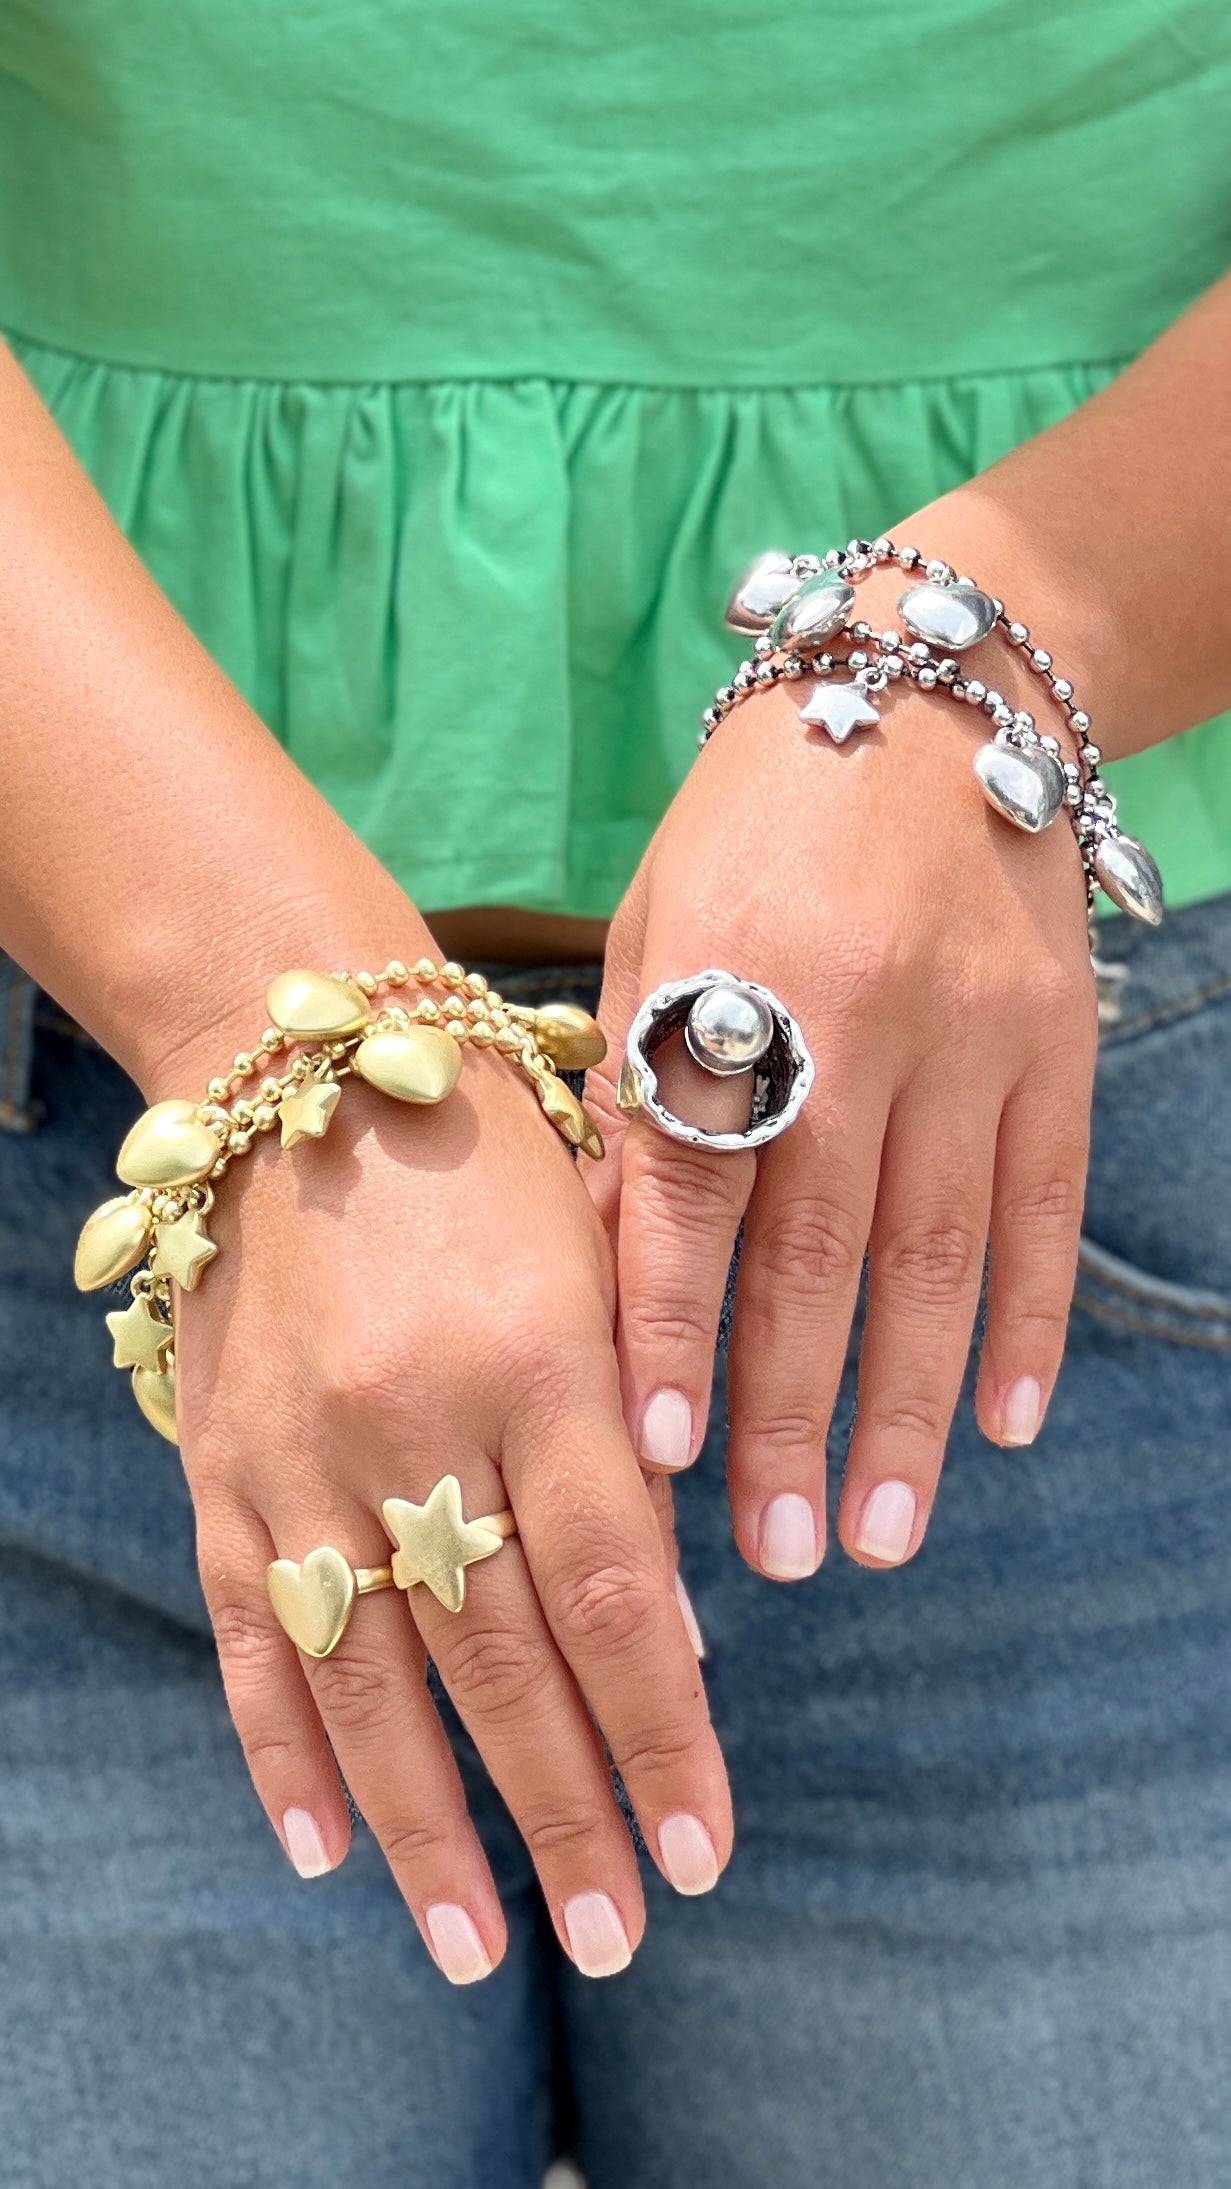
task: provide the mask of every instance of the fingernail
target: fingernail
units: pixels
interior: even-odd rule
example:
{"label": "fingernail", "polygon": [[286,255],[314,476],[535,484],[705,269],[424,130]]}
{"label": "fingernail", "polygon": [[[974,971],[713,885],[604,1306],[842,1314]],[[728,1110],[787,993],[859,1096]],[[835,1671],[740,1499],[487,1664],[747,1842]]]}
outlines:
{"label": "fingernail", "polygon": [[1003,1399],[1001,1413],[1001,1436],[1004,1443],[1011,1446],[1026,1446],[1033,1442],[1039,1430],[1042,1413],[1042,1390],[1038,1380],[1030,1376],[1022,1376],[1010,1385]]}
{"label": "fingernail", "polygon": [[610,1976],[628,1967],[632,1957],[628,1939],[618,1910],[613,1900],[602,1891],[577,1894],[564,1904],[563,1917],[572,1957],[581,1973],[594,1978]]}
{"label": "fingernail", "polygon": [[855,1541],[857,1550],[891,1565],[899,1563],[906,1555],[914,1528],[918,1502],[915,1490],[905,1482],[888,1480],[880,1483],[871,1492],[864,1505]]}
{"label": "fingernail", "polygon": [[774,1577],[786,1580],[806,1578],[815,1573],[818,1563],[815,1517],[810,1502],[798,1493],[781,1493],[768,1503],[762,1514],[759,1545],[759,1559],[763,1570]]}
{"label": "fingernail", "polygon": [[698,1660],[704,1660],[706,1656],[706,1647],[693,1606],[678,1569],[675,1576],[675,1591],[690,1643]]}
{"label": "fingernail", "polygon": [[282,1827],[287,1853],[299,1876],[306,1879],[315,1878],[328,1873],[333,1866],[317,1823],[309,1812],[300,1808],[290,1808],[283,1814]]}
{"label": "fingernail", "polygon": [[642,1416],[640,1446],[642,1459],[668,1470],[678,1470],[690,1464],[693,1457],[692,1441],[693,1437],[692,1409],[685,1395],[675,1388],[663,1388],[654,1393],[646,1404]]}
{"label": "fingernail", "polygon": [[700,1819],[688,1813],[676,1813],[663,1819],[658,1829],[658,1847],[665,1874],[676,1891],[688,1897],[709,1892],[717,1882],[719,1873],[716,1852],[708,1831]]}
{"label": "fingernail", "polygon": [[425,1910],[425,1921],[433,1949],[443,1974],[454,1985],[468,1985],[489,1976],[492,1966],[475,1925],[467,1911],[457,1904],[436,1903]]}

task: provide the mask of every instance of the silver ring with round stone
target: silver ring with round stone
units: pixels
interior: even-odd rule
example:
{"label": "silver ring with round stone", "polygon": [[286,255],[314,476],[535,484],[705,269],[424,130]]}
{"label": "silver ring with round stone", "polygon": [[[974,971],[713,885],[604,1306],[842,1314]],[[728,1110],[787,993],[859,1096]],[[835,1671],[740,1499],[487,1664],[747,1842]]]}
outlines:
{"label": "silver ring with round stone", "polygon": [[[715,968],[693,976],[661,985],[641,1005],[631,1025],[618,1088],[618,1105],[628,1117],[640,1116],[666,1136],[686,1144],[722,1152],[759,1148],[778,1136],[796,1119],[814,1080],[814,1064],[798,1022],[770,989]],[[666,1042],[682,1033],[690,1056],[704,1070],[718,1076],[753,1074],[752,1114],[749,1124],[740,1131],[717,1132],[692,1124],[669,1110],[660,1098],[654,1060]]]}

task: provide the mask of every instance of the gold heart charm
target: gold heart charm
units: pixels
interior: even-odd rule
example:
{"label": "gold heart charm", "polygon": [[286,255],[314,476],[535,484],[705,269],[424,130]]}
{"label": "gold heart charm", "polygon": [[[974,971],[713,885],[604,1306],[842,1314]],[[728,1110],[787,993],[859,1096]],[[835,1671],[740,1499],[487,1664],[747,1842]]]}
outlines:
{"label": "gold heart charm", "polygon": [[340,1552],[329,1546],[322,1546],[310,1552],[302,1563],[278,1558],[266,1569],[269,1599],[280,1625],[301,1650],[317,1660],[328,1657],[341,1639],[349,1621],[357,1592],[355,1573]]}

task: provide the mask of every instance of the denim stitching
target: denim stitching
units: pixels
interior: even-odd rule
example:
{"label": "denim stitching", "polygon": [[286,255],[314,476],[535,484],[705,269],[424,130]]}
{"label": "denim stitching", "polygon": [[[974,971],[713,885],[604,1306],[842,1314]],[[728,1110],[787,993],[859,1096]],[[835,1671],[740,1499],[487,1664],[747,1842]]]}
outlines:
{"label": "denim stitching", "polygon": [[1175,1020],[1194,1014],[1208,1004],[1231,994],[1231,975],[1221,975],[1201,988],[1179,998],[1168,998],[1131,1018],[1122,1020],[1105,1034],[1102,1046],[1108,1049],[1130,1037]]}
{"label": "denim stitching", "polygon": [[1113,1304],[1095,1299],[1079,1290],[1074,1293],[1073,1306],[1087,1313],[1095,1319],[1127,1333],[1144,1336],[1199,1349],[1231,1352],[1231,1327],[1223,1336],[1167,1322],[1160,1311],[1158,1321],[1151,1321],[1147,1315],[1131,1315]]}

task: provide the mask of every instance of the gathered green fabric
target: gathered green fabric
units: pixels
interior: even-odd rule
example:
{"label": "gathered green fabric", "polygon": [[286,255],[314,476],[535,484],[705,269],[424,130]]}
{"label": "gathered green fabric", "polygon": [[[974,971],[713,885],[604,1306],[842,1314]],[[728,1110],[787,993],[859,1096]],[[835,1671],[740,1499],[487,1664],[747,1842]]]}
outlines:
{"label": "gathered green fabric", "polygon": [[[740,652],[720,618],[733,575],[765,546],[821,547],[885,529],[1085,401],[1231,263],[1231,14],[1220,0],[1034,0],[880,0],[848,14],[808,1],[631,0],[617,13],[580,0],[349,0],[348,7],[243,0],[24,0],[0,13],[0,325],[144,559],[197,633],[340,812],[428,910],[489,901],[601,916],[612,910],[694,752],[699,713]],[[1111,770],[1123,824],[1158,855],[1172,902],[1231,889],[1231,730],[1218,722]]]}

